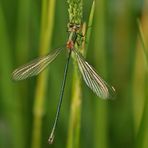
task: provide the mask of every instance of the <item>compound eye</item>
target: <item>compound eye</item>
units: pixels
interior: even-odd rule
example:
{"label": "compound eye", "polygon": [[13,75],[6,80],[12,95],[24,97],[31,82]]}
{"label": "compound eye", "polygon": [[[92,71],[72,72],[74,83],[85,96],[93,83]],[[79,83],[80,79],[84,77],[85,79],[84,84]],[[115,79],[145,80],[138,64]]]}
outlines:
{"label": "compound eye", "polygon": [[76,27],[79,28],[80,28],[81,25],[79,24],[78,23]]}
{"label": "compound eye", "polygon": [[69,22],[69,27],[72,28],[73,28],[74,24],[70,23]]}

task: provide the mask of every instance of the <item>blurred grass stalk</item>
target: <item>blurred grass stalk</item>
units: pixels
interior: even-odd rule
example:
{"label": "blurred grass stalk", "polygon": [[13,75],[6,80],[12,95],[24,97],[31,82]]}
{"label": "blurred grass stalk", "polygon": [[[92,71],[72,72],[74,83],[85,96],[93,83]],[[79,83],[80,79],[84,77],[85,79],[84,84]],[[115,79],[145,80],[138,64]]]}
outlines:
{"label": "blurred grass stalk", "polygon": [[[73,78],[72,93],[72,97],[71,108],[70,115],[69,126],[68,135],[67,148],[79,148],[80,140],[80,133],[81,113],[82,95],[81,83],[81,79],[79,75],[78,67],[76,62],[74,58],[74,71]],[[83,54],[81,55],[86,55],[88,44],[86,48],[85,43],[88,43],[89,43],[89,41],[91,33],[91,29],[90,27],[87,31],[87,35],[86,32],[86,25],[87,24],[83,23],[82,30],[82,34],[84,35],[86,34],[86,42],[85,41],[85,40],[83,41],[82,46],[78,47],[78,50]],[[88,26],[91,26],[93,21],[94,10],[95,4],[95,0],[92,5],[92,6],[89,19]]]}
{"label": "blurred grass stalk", "polygon": [[[40,74],[37,80],[37,84],[35,93],[34,108],[34,113],[33,129],[32,142],[32,148],[40,148],[41,146],[42,125],[42,119],[44,112],[44,107],[45,99],[46,95],[45,94],[47,89],[47,85],[48,71],[46,70]],[[41,23],[41,27],[40,46],[40,50],[39,48],[40,55],[42,55],[48,53],[51,46],[52,36],[52,34],[54,22],[55,6],[56,0],[43,0],[42,3],[42,8]]]}
{"label": "blurred grass stalk", "polygon": [[24,142],[25,144],[24,136],[23,121],[21,109],[20,104],[20,100],[18,95],[14,88],[14,85],[12,85],[12,82],[10,78],[13,62],[12,61],[11,52],[12,48],[10,45],[10,40],[6,21],[2,7],[1,3],[0,6],[0,39],[1,51],[3,48],[3,50],[0,55],[0,76],[1,84],[0,86],[2,99],[1,97],[1,110],[3,115],[1,119],[2,119],[1,122],[2,123],[4,124],[4,128],[0,131],[2,135],[2,137],[0,137],[0,142],[3,141],[2,145],[0,146],[5,147],[10,147],[10,146],[14,148],[24,148]]}
{"label": "blurred grass stalk", "polygon": [[[16,51],[17,63],[23,63],[24,61],[24,59],[28,58],[28,56],[30,52],[30,17],[30,9],[32,2],[29,0],[22,0],[17,2],[18,6],[17,14],[16,33],[15,45]],[[28,123],[28,118],[26,118],[26,115],[23,111],[22,114],[23,118],[21,117],[18,118],[22,118],[23,133],[23,135],[27,135],[31,133],[28,133],[28,126],[26,126]],[[21,102],[20,104],[22,109],[24,109],[28,110],[29,108],[27,103],[29,98],[25,95],[21,95],[23,96],[19,96],[19,101]],[[25,93],[23,94],[27,94],[28,90],[27,83],[26,81],[25,85],[21,86],[17,85],[17,90],[24,90],[19,94]],[[22,144],[25,148],[25,144],[28,139],[28,136],[23,136],[24,140]]]}
{"label": "blurred grass stalk", "polygon": [[[68,137],[67,148],[78,148],[80,147],[79,145],[80,135],[80,131],[81,127],[80,129],[81,124],[80,126],[81,120],[81,110],[82,94],[81,83],[81,79],[79,73],[77,64],[74,58],[74,65],[73,63],[74,67],[73,77],[72,92],[72,98],[70,114],[69,124]],[[85,47],[84,43],[81,48],[78,49],[80,52],[84,54],[84,51],[86,54],[86,49],[83,47]],[[82,29],[82,33],[83,31],[85,35],[86,28],[86,24],[84,23]]]}
{"label": "blurred grass stalk", "polygon": [[[81,100],[82,102],[81,94],[82,96],[81,91],[82,93],[81,87],[81,83],[80,78],[78,74],[78,73],[77,69],[78,70],[76,66],[73,67],[75,67],[74,69],[73,76],[72,93],[72,99],[70,113],[69,126],[68,133],[68,137],[67,148],[79,148],[80,131],[80,127],[81,111]],[[76,64],[75,62],[74,66]]]}
{"label": "blurred grass stalk", "polygon": [[[136,67],[138,70],[135,74],[139,76],[135,77],[135,81],[137,81],[137,77],[140,78],[140,83],[142,80],[142,84],[134,85],[138,87],[137,89],[134,90],[139,90],[138,92],[137,91],[134,92],[135,96],[139,96],[137,102],[136,104],[139,108],[139,98],[143,100],[141,101],[144,102],[142,106],[141,111],[140,117],[138,117],[139,121],[137,122],[139,122],[137,127],[138,127],[135,145],[136,148],[147,148],[148,146],[148,109],[148,49],[146,45],[148,42],[144,36],[148,36],[148,31],[147,27],[148,21],[147,22],[148,18],[147,16],[144,12],[142,18],[142,25],[139,19],[138,21],[139,35],[140,41],[139,41],[144,52],[144,56],[143,57],[142,50],[139,51],[140,48],[138,48],[137,53],[137,58],[136,58],[137,63]],[[138,93],[139,91],[141,94],[139,95],[139,93]],[[136,109],[135,112],[137,113]],[[137,116],[134,117],[137,118]],[[145,55],[145,60],[144,58]],[[145,63],[146,60],[146,65]],[[142,95],[142,99],[141,97]]]}
{"label": "blurred grass stalk", "polygon": [[17,26],[16,41],[17,57],[17,58],[19,61],[19,62],[24,58],[26,58],[29,54],[28,55],[29,49],[29,41],[30,43],[29,37],[29,33],[30,33],[29,29],[30,11],[29,12],[31,4],[30,0],[21,0],[23,1],[18,1],[18,11],[17,15],[18,13],[17,20]]}
{"label": "blurred grass stalk", "polygon": [[[94,58],[95,60],[96,68],[99,69],[99,64],[100,62],[103,68],[102,73],[105,77],[107,74],[107,54],[105,43],[106,45],[106,30],[107,30],[106,26],[106,22],[107,14],[106,16],[107,6],[107,1],[105,0],[99,0],[101,1],[96,1],[96,8],[98,9],[95,9],[95,27],[96,25],[94,36],[94,43],[93,41],[94,47]],[[108,144],[108,135],[107,122],[108,124],[107,117],[107,102],[103,100],[96,98],[97,102],[94,106],[94,115],[95,121],[93,125],[94,129],[94,142],[93,140],[94,146],[96,148],[105,148],[109,147]]]}

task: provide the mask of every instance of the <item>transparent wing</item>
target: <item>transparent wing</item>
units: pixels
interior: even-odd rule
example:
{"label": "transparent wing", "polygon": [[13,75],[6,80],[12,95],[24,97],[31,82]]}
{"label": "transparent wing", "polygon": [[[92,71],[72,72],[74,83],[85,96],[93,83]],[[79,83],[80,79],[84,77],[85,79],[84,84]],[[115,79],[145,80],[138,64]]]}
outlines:
{"label": "transparent wing", "polygon": [[48,64],[52,62],[60,53],[62,49],[63,48],[59,48],[57,49],[51,53],[48,54],[48,55],[35,59],[32,61],[20,67],[13,71],[12,75],[12,79],[17,80],[15,81],[21,80],[37,75],[46,68]]}
{"label": "transparent wing", "polygon": [[84,58],[79,52],[74,49],[75,50],[73,50],[76,56],[77,61],[79,69],[82,75],[84,80],[87,85],[95,94],[101,98],[106,99],[111,98],[113,97],[115,93],[115,89],[111,86],[108,85],[97,73],[92,66],[91,66],[86,62]]}

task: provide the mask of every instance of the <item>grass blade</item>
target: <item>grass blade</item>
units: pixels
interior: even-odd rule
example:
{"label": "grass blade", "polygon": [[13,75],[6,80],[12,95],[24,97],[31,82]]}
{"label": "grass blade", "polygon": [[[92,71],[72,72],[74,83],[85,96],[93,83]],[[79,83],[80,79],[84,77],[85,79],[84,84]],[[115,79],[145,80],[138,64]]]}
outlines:
{"label": "grass blade", "polygon": [[[16,91],[15,86],[11,80],[10,78],[11,74],[12,67],[13,67],[12,63],[12,58],[10,52],[12,48],[10,45],[10,41],[9,34],[7,28],[5,16],[2,7],[2,5],[0,5],[0,43],[2,52],[0,55],[0,81],[1,79],[0,88],[1,92],[0,97],[1,102],[0,109],[0,115],[1,113],[0,120],[0,126],[2,133],[1,132],[4,142],[3,140],[4,145],[1,147],[9,147],[20,148],[24,148],[25,143],[24,136],[25,135],[24,130],[24,126],[23,122],[22,113],[21,106],[22,108],[21,99],[19,99],[19,96]],[[0,136],[0,140],[1,142],[1,138]]]}
{"label": "grass blade", "polygon": [[[34,116],[33,127],[32,144],[32,148],[40,148],[41,146],[42,125],[42,119],[44,111],[44,107],[47,85],[47,71],[44,71],[44,72],[40,74],[38,78],[37,83],[35,94],[34,107]],[[42,55],[49,52],[48,49],[50,49],[51,45],[52,35],[53,26],[54,22],[55,4],[56,0],[49,0],[51,1],[46,0],[44,1],[42,1],[42,15],[41,30],[40,47],[39,52],[40,50],[40,55]]]}
{"label": "grass blade", "polygon": [[[148,121],[148,98],[147,100],[148,94],[148,67],[147,69],[148,65],[148,49],[146,45],[146,41],[144,35],[144,33],[141,26],[140,20],[138,20],[139,35],[141,46],[142,44],[142,48],[144,52],[144,55],[146,59],[146,67],[144,64],[144,60],[139,59],[139,63],[141,63],[140,68],[140,70],[142,66],[143,69],[139,71],[141,71],[140,76],[142,72],[143,76],[143,85],[140,85],[141,87],[143,86],[142,93],[141,91],[143,98],[143,99],[140,97],[143,101],[144,100],[143,108],[140,118],[141,116],[140,120],[141,119],[139,124],[140,124],[138,129],[135,145],[136,148],[146,148],[148,144],[147,140],[148,136],[148,127],[147,129]],[[146,35],[148,33],[145,27],[145,31]],[[145,25],[147,24],[143,23],[143,26],[147,27]],[[143,61],[143,63],[140,62]],[[139,90],[139,87],[138,88]]]}

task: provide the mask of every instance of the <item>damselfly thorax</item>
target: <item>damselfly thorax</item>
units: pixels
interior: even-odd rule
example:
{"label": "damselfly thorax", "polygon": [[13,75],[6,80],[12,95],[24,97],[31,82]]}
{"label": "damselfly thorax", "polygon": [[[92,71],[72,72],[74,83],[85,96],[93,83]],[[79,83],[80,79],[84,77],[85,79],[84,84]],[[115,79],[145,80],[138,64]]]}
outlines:
{"label": "damselfly thorax", "polygon": [[72,50],[74,47],[76,41],[81,28],[81,25],[79,24],[68,23],[68,27],[67,25],[68,28],[69,36],[68,40],[66,44],[66,47],[70,50]]}

